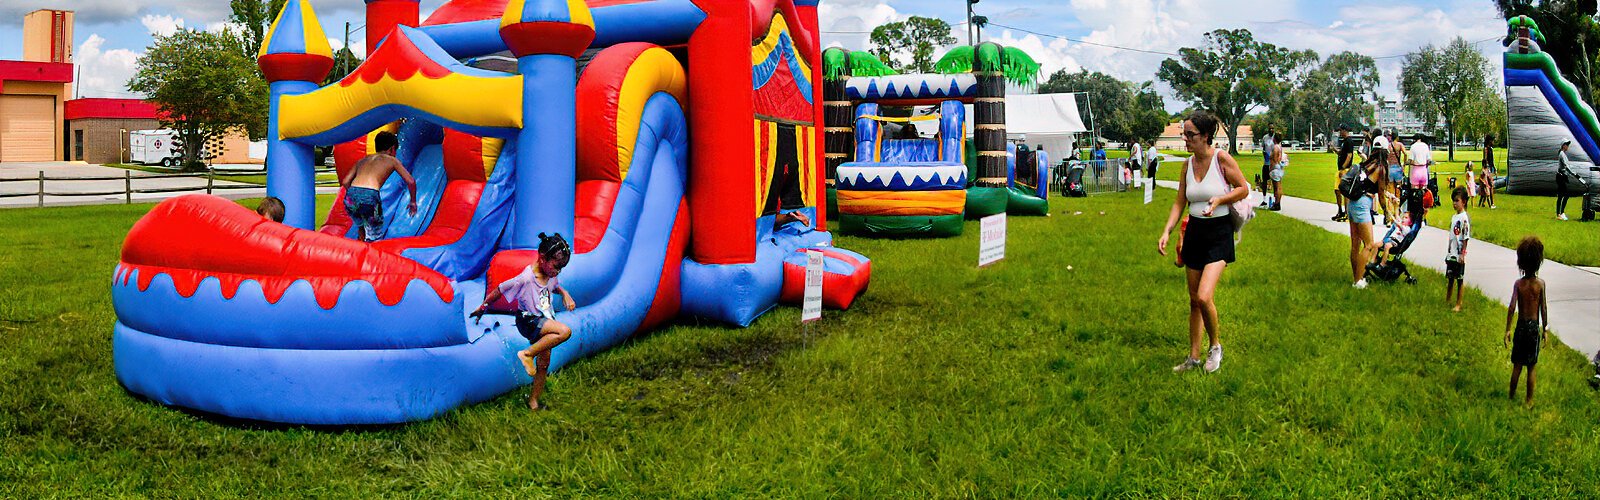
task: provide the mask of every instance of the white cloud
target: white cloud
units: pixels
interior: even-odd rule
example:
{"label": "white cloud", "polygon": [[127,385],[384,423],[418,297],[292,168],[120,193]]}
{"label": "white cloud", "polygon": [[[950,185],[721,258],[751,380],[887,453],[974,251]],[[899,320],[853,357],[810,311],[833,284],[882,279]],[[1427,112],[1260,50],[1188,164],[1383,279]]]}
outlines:
{"label": "white cloud", "polygon": [[[366,43],[364,33],[352,35],[350,46],[351,52],[359,58],[364,58],[366,55]],[[333,51],[337,52],[344,47],[343,40],[339,38],[331,37],[327,37],[328,41]]]}
{"label": "white cloud", "polygon": [[906,18],[884,0],[840,0],[822,2],[818,7],[819,26],[822,33],[821,41],[823,46],[838,46],[854,50],[865,50],[869,48],[869,32],[876,26]]}
{"label": "white cloud", "polygon": [[225,21],[218,21],[205,24],[204,30],[208,32],[215,32],[220,33],[231,29],[237,32],[243,31],[244,27],[243,25]]}
{"label": "white cloud", "polygon": [[135,73],[136,63],[143,54],[126,49],[103,49],[105,39],[97,34],[91,34],[87,40],[78,47],[76,58],[79,72],[78,83],[78,93],[83,97],[112,97],[119,98],[140,97],[126,90],[126,83]]}
{"label": "white cloud", "polygon": [[169,36],[185,26],[183,18],[166,15],[152,15],[146,14],[140,20],[141,24],[154,36]]}

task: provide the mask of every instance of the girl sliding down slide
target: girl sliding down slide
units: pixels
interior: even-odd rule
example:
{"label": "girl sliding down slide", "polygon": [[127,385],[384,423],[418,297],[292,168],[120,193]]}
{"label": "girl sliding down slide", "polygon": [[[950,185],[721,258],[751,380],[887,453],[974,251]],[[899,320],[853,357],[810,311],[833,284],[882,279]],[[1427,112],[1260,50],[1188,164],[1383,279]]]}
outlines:
{"label": "girl sliding down slide", "polygon": [[539,403],[538,398],[543,392],[550,362],[550,350],[570,339],[571,331],[568,326],[556,320],[552,305],[552,292],[561,294],[567,311],[575,310],[576,304],[570,295],[559,283],[557,277],[570,260],[571,248],[562,236],[539,233],[540,242],[537,259],[516,276],[503,282],[497,287],[490,288],[483,303],[471,316],[476,320],[490,311],[490,306],[503,298],[510,300],[515,308],[516,324],[519,333],[530,342],[530,347],[517,353],[533,382],[528,406],[535,411],[550,408]]}

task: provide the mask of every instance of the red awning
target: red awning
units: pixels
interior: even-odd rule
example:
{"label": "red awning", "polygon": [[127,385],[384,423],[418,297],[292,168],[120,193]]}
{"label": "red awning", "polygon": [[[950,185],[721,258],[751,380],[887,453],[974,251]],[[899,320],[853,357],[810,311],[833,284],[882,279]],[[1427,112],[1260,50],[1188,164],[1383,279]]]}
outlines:
{"label": "red awning", "polygon": [[64,105],[64,119],[68,121],[89,118],[126,119],[158,119],[160,115],[155,105],[138,99],[106,98],[81,98],[66,101]]}
{"label": "red awning", "polygon": [[25,61],[0,60],[0,90],[6,81],[22,81],[56,83],[71,83],[73,79],[73,65],[69,63],[60,63]]}

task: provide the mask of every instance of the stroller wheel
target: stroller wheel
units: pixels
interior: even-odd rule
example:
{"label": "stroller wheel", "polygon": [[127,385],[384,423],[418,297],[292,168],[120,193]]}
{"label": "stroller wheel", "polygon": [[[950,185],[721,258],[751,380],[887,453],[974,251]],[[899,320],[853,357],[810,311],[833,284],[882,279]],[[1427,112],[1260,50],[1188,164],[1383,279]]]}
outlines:
{"label": "stroller wheel", "polygon": [[1415,285],[1418,281],[1415,277],[1407,277],[1406,280],[1405,280],[1407,284],[1411,285]]}

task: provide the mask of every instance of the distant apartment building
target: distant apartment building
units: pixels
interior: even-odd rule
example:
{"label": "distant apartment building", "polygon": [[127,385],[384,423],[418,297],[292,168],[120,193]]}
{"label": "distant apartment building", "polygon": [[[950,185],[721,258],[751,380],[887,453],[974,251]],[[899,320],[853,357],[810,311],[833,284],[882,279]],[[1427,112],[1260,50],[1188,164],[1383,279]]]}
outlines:
{"label": "distant apartment building", "polygon": [[1435,123],[1432,127],[1427,126],[1424,120],[1403,109],[1398,100],[1384,99],[1376,109],[1375,118],[1376,126],[1385,130],[1395,130],[1402,136],[1438,129],[1444,127],[1442,122]]}

